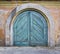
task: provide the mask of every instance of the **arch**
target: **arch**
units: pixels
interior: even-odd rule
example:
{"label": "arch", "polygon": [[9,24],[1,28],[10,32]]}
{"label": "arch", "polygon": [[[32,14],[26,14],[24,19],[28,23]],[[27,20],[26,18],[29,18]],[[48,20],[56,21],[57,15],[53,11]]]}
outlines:
{"label": "arch", "polygon": [[[31,3],[28,3],[24,4],[20,5],[22,6],[17,6],[11,13],[7,20],[6,25],[6,31],[5,29],[6,33],[6,37],[5,35],[6,39],[5,42],[6,40],[6,45],[13,45],[13,35],[12,37],[13,33],[13,30],[12,32],[13,27],[13,23],[14,19],[13,17],[16,15],[14,14],[18,15],[16,13],[22,10],[27,9],[31,9],[29,8],[35,9],[40,11],[38,12],[41,12],[44,16],[48,23],[48,46],[54,46],[55,45],[54,36],[54,23],[53,19],[48,10],[44,7],[38,4]],[[9,42],[8,40],[7,42],[7,38],[10,38]],[[12,20],[12,24],[11,22]],[[11,23],[11,27],[10,25]]]}

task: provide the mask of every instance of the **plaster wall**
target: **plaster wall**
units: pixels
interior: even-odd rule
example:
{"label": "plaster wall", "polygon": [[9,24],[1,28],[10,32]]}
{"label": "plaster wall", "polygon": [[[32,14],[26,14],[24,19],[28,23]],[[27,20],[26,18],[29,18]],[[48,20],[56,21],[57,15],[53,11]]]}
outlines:
{"label": "plaster wall", "polygon": [[[60,6],[59,2],[52,2],[54,3],[50,2],[18,2],[18,4],[15,3],[17,2],[11,2],[8,4],[9,3],[5,4],[2,2],[0,5],[0,45],[3,46],[7,44],[5,44],[5,40],[6,36],[5,38],[6,30],[5,32],[6,27],[5,29],[6,22],[9,16],[12,11],[13,10],[18,6],[22,5],[20,4],[28,3],[32,3],[39,4],[47,9],[48,9],[48,10],[50,13],[53,19],[54,23],[54,32],[55,30],[54,35],[56,36],[53,37],[55,42],[55,46],[59,46],[60,44]],[[11,40],[10,39],[8,35],[7,41]],[[9,35],[9,32],[8,33]],[[52,35],[53,35],[53,34],[52,33]],[[53,40],[52,39],[52,41],[53,41]]]}

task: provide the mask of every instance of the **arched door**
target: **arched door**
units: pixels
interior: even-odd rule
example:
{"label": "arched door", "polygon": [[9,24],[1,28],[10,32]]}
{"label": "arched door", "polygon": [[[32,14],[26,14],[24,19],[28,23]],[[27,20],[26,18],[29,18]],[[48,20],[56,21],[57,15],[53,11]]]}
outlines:
{"label": "arched door", "polygon": [[32,11],[28,10],[30,11],[25,11],[20,14],[17,15],[13,25],[13,42],[14,46],[47,46],[48,42],[48,26],[46,21],[44,17],[39,13],[35,11]]}

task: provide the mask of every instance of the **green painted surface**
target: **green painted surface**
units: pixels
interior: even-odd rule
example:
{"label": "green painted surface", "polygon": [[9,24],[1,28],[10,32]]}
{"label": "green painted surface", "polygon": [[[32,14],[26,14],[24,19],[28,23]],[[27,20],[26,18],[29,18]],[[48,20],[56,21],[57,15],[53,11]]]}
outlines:
{"label": "green painted surface", "polygon": [[45,19],[40,13],[33,11],[26,11],[24,12],[23,12],[17,16],[14,22],[13,26],[13,30],[14,34],[13,32],[14,36],[13,34],[14,45],[17,46],[47,46],[48,44],[48,28],[47,23]]}

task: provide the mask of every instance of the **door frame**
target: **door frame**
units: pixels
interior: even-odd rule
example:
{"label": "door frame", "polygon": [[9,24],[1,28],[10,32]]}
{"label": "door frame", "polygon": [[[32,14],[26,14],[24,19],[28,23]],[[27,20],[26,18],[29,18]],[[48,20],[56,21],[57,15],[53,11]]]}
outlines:
{"label": "door frame", "polygon": [[[27,8],[27,9],[22,10],[16,13],[16,15],[14,16],[12,21],[11,24],[14,24],[15,19],[16,20],[16,17],[22,13],[27,11],[33,11],[38,13],[41,14],[43,17],[47,17],[42,14],[42,12],[38,10],[33,8]],[[46,26],[48,26],[48,22],[47,19],[44,18],[46,22],[47,23]],[[13,27],[12,27],[12,32],[14,27],[14,25],[12,25]],[[47,40],[48,40],[48,36],[46,36]],[[13,45],[15,40],[13,40]],[[47,43],[46,47],[49,44]],[[14,35],[14,32],[13,32],[13,35]],[[13,39],[14,39],[14,36],[13,36]],[[47,27],[47,29],[49,28]],[[45,46],[43,45],[43,46]],[[45,28],[44,28],[45,29]],[[47,42],[48,42],[48,41]]]}
{"label": "door frame", "polygon": [[[21,5],[16,7],[16,8],[13,9],[8,18],[6,24],[5,29],[6,27],[5,31],[6,31],[5,39],[6,37],[5,42],[7,46],[9,46],[7,45],[13,46],[13,23],[15,19],[19,12],[20,14],[21,12],[29,9],[34,10],[39,12],[43,15],[46,20],[48,24],[48,46],[53,47],[51,46],[55,46],[55,42],[54,37],[55,36],[54,31],[55,33],[54,28],[54,22],[53,18],[48,10],[49,9],[47,9],[39,4],[31,3],[27,3],[25,4],[21,4]],[[9,42],[8,40],[9,37]]]}

